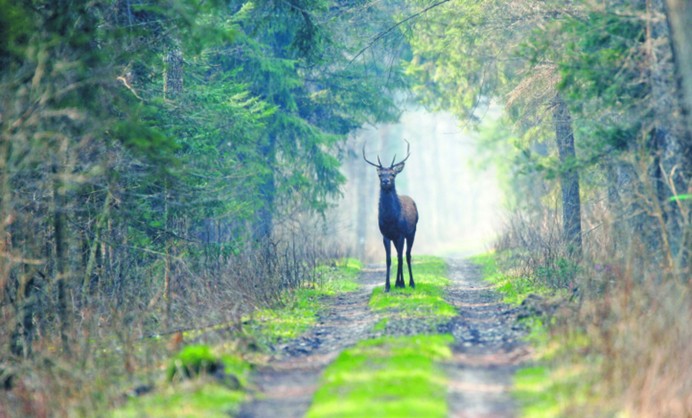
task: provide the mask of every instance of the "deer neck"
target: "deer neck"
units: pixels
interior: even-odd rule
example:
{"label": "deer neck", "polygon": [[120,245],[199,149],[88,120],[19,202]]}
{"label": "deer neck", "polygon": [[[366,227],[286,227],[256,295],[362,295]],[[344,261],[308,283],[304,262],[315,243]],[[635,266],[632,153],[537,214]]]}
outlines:
{"label": "deer neck", "polygon": [[381,190],[380,194],[379,207],[379,215],[381,219],[392,220],[398,219],[400,215],[401,211],[401,206],[395,187],[390,188],[392,189],[386,190]]}

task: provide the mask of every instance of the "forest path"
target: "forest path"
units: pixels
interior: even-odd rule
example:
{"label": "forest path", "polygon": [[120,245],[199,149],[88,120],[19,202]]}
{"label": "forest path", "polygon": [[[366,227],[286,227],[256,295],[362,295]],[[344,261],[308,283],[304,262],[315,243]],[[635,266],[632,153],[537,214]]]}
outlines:
{"label": "forest path", "polygon": [[[448,396],[449,416],[456,418],[512,417],[516,415],[516,406],[509,392],[513,373],[530,354],[528,347],[521,341],[526,332],[516,322],[516,310],[500,302],[500,296],[490,285],[483,281],[480,268],[467,260],[447,260],[448,277],[452,280],[445,293],[445,300],[457,308],[459,314],[438,328],[438,332],[453,334],[452,357],[442,365],[449,379]],[[346,293],[327,299],[327,305],[316,326],[302,336],[283,345],[269,364],[256,371],[252,381],[257,390],[251,401],[244,404],[239,414],[241,418],[303,417],[308,409],[322,373],[342,350],[374,335],[373,328],[379,316],[369,310],[368,303],[373,287],[383,285],[384,267],[365,268],[359,279],[360,288],[357,292]],[[397,328],[396,334],[412,335],[418,331]]]}
{"label": "forest path", "polygon": [[445,297],[448,302],[457,308],[459,314],[439,330],[454,335],[453,357],[444,365],[450,382],[448,389],[449,416],[454,418],[509,417],[515,416],[517,408],[510,394],[513,374],[522,363],[530,357],[529,349],[522,339],[526,334],[525,329],[517,323],[516,316],[518,310],[502,303],[500,295],[486,282],[482,280],[481,267],[466,260],[447,260],[448,274],[452,284],[448,287]]}
{"label": "forest path", "polygon": [[255,372],[253,379],[256,390],[252,400],[243,405],[239,414],[239,418],[297,418],[305,415],[319,382],[319,378],[324,370],[338,355],[343,349],[353,345],[359,341],[368,338],[378,317],[369,310],[368,303],[373,288],[381,284],[384,273],[384,268],[364,268],[358,280],[360,287],[356,292],[343,293],[327,299],[325,310],[319,315],[318,324],[302,336],[290,341],[278,348],[276,356],[269,363]]}

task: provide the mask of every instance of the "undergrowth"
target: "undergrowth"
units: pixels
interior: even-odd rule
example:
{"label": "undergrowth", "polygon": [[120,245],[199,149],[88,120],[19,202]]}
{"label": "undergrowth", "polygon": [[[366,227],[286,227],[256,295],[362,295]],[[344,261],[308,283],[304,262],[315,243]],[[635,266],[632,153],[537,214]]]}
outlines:
{"label": "undergrowth", "polygon": [[[170,361],[166,369],[166,378],[157,383],[155,390],[141,396],[134,396],[113,410],[112,416],[117,418],[149,416],[184,417],[226,417],[235,415],[245,399],[251,363],[239,354],[242,348],[225,340],[214,346],[196,344],[183,347]],[[362,267],[359,261],[351,259],[344,259],[316,268],[315,281],[307,282],[300,288],[285,292],[283,303],[277,307],[258,310],[252,317],[246,318],[242,331],[244,338],[250,340],[257,350],[266,351],[276,342],[296,337],[313,325],[322,306],[321,301],[323,297],[357,289],[356,279]],[[181,339],[204,339],[207,331],[193,330],[181,334]],[[229,326],[218,325],[216,331]],[[246,357],[253,357],[248,353],[242,353]]]}
{"label": "undergrowth", "polygon": [[112,418],[123,418],[149,416],[182,417],[226,417],[237,413],[241,403],[246,397],[245,390],[251,368],[249,363],[236,354],[218,353],[221,349],[214,350],[205,345],[193,345],[184,348],[172,359],[167,370],[165,382],[161,382],[156,391],[146,395],[130,397],[126,403],[113,411]]}

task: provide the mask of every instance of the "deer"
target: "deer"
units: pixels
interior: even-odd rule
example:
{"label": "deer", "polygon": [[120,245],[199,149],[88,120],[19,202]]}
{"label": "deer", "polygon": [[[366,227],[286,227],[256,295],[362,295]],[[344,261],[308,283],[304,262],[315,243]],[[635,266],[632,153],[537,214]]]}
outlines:
{"label": "deer", "polygon": [[378,216],[379,229],[383,237],[383,242],[386,254],[386,273],[385,292],[390,292],[391,243],[393,242],[397,253],[397,274],[395,284],[395,288],[405,288],[402,255],[405,243],[406,245],[406,258],[409,275],[409,287],[416,288],[411,267],[411,251],[414,241],[417,223],[419,218],[416,204],[411,197],[404,195],[398,195],[395,186],[395,178],[404,168],[404,164],[410,155],[410,143],[404,139],[407,144],[407,156],[401,161],[395,164],[396,158],[395,154],[389,167],[383,167],[378,154],[376,164],[368,160],[365,153],[365,143],[362,150],[364,161],[376,168],[380,181],[379,211]]}

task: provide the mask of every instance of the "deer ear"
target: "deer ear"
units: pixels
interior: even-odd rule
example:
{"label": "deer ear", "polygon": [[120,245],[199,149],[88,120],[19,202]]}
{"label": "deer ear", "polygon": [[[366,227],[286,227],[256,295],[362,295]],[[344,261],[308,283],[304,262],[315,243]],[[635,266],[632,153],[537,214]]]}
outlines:
{"label": "deer ear", "polygon": [[396,174],[399,174],[404,168],[404,161],[393,166],[392,169]]}

